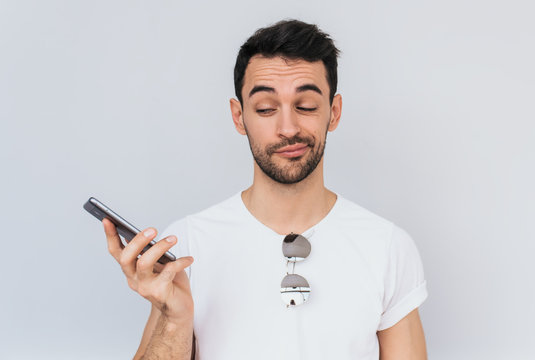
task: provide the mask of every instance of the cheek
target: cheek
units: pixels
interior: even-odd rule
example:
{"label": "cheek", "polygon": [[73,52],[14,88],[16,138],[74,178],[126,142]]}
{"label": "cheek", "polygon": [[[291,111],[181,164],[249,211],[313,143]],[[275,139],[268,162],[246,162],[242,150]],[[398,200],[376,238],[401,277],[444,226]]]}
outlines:
{"label": "cheek", "polygon": [[252,121],[254,122],[248,124],[247,129],[250,136],[254,138],[256,142],[261,143],[265,142],[269,140],[269,136],[273,131],[270,125],[265,123],[260,122],[256,122]]}
{"label": "cheek", "polygon": [[273,142],[273,139],[268,135],[273,133],[274,129],[271,129],[271,125],[265,122],[257,121],[254,119],[249,119],[249,121],[245,121],[246,131],[250,142],[256,146],[262,147]]}
{"label": "cheek", "polygon": [[325,139],[329,124],[330,118],[323,117],[320,119],[315,119],[318,120],[313,123],[308,122],[308,123],[305,122],[302,128],[305,134],[308,134],[314,137],[316,141],[317,146],[319,142],[323,142]]}

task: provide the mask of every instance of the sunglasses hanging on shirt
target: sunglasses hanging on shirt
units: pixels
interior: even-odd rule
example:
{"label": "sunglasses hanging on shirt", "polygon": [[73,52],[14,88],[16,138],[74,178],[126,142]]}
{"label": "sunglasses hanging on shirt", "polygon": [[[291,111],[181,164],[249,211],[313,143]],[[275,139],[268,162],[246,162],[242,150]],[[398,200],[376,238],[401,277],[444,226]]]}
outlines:
{"label": "sunglasses hanging on shirt", "polygon": [[[303,277],[295,273],[295,264],[306,259],[309,255],[311,251],[311,243],[302,235],[292,233],[284,237],[282,245],[283,256],[287,259],[287,270],[286,275],[282,280],[280,289],[282,298],[287,307],[300,305],[307,301],[310,293],[310,286],[307,280]],[[292,267],[292,270],[290,274],[290,267]]]}

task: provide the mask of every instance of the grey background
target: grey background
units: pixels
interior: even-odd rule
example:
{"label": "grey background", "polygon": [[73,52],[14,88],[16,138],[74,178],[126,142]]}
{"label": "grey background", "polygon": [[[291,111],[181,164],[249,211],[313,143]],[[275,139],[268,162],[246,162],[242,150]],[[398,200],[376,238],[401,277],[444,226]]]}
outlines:
{"label": "grey background", "polygon": [[534,119],[535,71],[533,5],[527,1],[293,1],[158,2],[128,1],[0,1],[0,130],[2,243],[0,301],[0,359],[127,359],[135,353],[149,310],[149,303],[129,289],[119,267],[107,252],[102,227],[81,208],[90,195],[99,198],[140,227],[152,225],[162,230],[172,221],[224,199],[247,187],[252,179],[252,160],[246,140],[233,129],[227,100],[233,96],[232,69],[239,46],[257,28],[291,16],[316,23],[334,38],[342,51],[339,67],[339,91],[345,100],[340,128],[329,135],[326,153],[326,186],[403,227],[413,236],[423,259],[430,296],[420,309],[431,359],[533,359],[535,309],[532,220],[534,216]]}

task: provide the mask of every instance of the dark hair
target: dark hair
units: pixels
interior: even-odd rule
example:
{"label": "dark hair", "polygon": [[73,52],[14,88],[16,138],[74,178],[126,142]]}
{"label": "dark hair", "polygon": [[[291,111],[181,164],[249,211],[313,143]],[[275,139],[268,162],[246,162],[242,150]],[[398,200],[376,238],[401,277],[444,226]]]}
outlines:
{"label": "dark hair", "polygon": [[279,56],[291,60],[301,59],[310,62],[323,61],[327,75],[327,79],[330,89],[330,102],[332,103],[337,87],[337,59],[339,52],[329,35],[321,31],[316,25],[308,24],[298,20],[283,20],[271,26],[258,29],[241,47],[237,57],[234,72],[234,78],[235,92],[238,99],[242,104],[242,89],[246,69],[251,58],[255,55],[260,55],[270,58]]}

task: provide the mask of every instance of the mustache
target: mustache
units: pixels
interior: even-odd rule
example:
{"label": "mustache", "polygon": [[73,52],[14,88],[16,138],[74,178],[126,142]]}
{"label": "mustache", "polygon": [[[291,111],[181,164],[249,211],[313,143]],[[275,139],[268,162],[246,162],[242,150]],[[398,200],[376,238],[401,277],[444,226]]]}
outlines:
{"label": "mustache", "polygon": [[304,137],[297,135],[291,138],[288,138],[279,143],[271,145],[269,145],[266,149],[266,154],[271,155],[280,149],[286,146],[293,145],[299,143],[305,144],[311,147],[314,147],[315,143],[314,139],[309,137]]}

